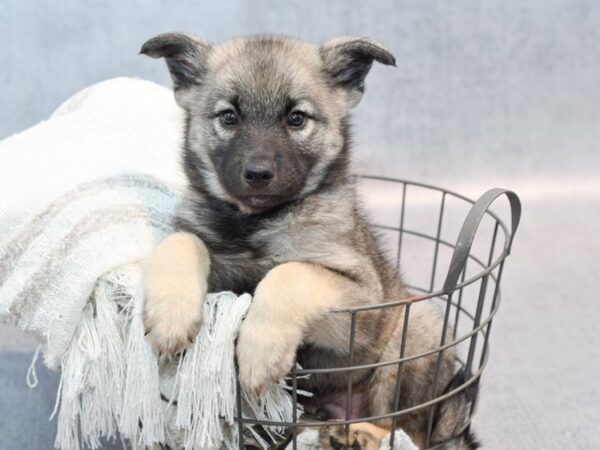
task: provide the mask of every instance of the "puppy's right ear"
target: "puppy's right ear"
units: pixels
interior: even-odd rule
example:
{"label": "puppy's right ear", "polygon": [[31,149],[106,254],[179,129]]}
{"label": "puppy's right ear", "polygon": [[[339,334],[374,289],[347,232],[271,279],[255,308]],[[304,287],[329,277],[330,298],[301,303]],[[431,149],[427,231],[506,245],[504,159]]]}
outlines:
{"label": "puppy's right ear", "polygon": [[210,45],[201,39],[191,35],[179,33],[165,33],[152,38],[144,43],[139,53],[155,58],[164,57],[174,83],[174,87],[175,91],[200,84],[207,70],[206,63],[208,51],[210,50]]}
{"label": "puppy's right ear", "polygon": [[354,107],[360,100],[365,88],[365,79],[371,68],[373,62],[377,61],[385,65],[395,65],[395,59],[392,53],[383,45],[369,38],[345,36],[336,38],[326,42],[320,46],[319,50],[323,63],[323,69],[330,79],[332,84],[345,90],[347,94],[350,107]]}

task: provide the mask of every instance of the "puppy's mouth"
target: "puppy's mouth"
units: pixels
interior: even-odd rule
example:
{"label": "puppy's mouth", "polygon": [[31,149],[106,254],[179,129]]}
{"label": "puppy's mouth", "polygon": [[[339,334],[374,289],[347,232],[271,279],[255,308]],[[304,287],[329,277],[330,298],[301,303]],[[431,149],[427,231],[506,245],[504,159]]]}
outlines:
{"label": "puppy's mouth", "polygon": [[273,195],[262,194],[258,195],[246,195],[241,197],[240,200],[246,207],[254,212],[263,212],[285,203],[288,199],[284,196],[278,195]]}

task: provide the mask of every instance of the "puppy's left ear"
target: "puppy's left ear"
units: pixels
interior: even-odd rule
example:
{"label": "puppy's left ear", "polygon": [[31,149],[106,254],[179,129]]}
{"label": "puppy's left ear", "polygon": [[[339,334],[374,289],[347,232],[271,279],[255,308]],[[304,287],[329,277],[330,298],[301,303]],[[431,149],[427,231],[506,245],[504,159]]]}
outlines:
{"label": "puppy's left ear", "polygon": [[165,58],[169,70],[174,83],[174,88],[177,94],[178,90],[201,84],[207,69],[206,66],[207,55],[210,49],[210,45],[201,39],[191,35],[179,33],[164,33],[150,39],[143,44],[140,53],[154,58]]}
{"label": "puppy's left ear", "polygon": [[323,64],[324,71],[330,78],[334,86],[344,88],[348,93],[348,99],[351,107],[355,106],[360,100],[364,91],[364,81],[374,61],[387,65],[395,65],[395,59],[391,52],[383,45],[372,39],[363,37],[339,37],[326,42],[320,46],[319,50]]}

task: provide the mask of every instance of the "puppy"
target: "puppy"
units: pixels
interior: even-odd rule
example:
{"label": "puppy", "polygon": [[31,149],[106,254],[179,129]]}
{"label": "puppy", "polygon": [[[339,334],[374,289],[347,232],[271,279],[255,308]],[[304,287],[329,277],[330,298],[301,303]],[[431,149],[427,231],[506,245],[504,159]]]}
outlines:
{"label": "puppy", "polygon": [[[240,329],[237,347],[240,386],[246,391],[259,395],[271,383],[283,378],[297,359],[304,368],[334,368],[349,364],[350,314],[330,312],[336,308],[376,304],[408,297],[396,269],[385,259],[358,202],[354,178],[350,172],[350,112],[363,95],[367,75],[374,61],[395,66],[394,57],[386,47],[368,38],[340,37],[317,46],[282,36],[259,35],[213,44],[187,34],[162,34],[145,42],[140,53],[165,60],[174,83],[175,98],[186,114],[183,162],[190,186],[176,218],[176,230],[145,259],[145,324],[150,342],[162,356],[182,352],[197,333],[202,321],[202,302],[207,291],[228,290],[253,293],[255,299]],[[375,370],[326,373],[313,376],[302,386],[316,393],[320,408],[333,417],[343,416],[348,376],[354,386],[351,417],[358,418],[394,412],[397,365],[387,365]],[[404,306],[356,313],[353,364],[367,364],[398,359],[405,311]],[[412,307],[406,338],[406,357],[439,347],[443,315],[431,302],[422,302]],[[431,399],[437,353],[404,364],[398,408],[407,408]],[[460,437],[448,434],[466,421],[463,413],[446,409],[448,417],[438,417],[433,432],[432,445],[455,438],[456,448],[476,448]],[[399,417],[397,422],[419,445],[424,446],[429,408],[423,408]],[[442,390],[455,374],[454,354],[450,349],[442,354],[438,384]]]}

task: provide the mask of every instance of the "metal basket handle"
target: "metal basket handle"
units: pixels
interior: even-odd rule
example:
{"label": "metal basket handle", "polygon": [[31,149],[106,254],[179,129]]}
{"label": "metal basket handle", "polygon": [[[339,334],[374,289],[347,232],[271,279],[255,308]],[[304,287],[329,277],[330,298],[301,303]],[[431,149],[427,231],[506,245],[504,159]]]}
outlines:
{"label": "metal basket handle", "polygon": [[519,197],[514,192],[504,189],[496,188],[490,190],[485,193],[474,203],[463,224],[457,240],[455,249],[453,253],[446,278],[443,287],[443,292],[448,294],[456,288],[458,280],[466,265],[474,239],[478,230],[480,222],[490,206],[497,198],[504,194],[509,199],[511,214],[511,229],[505,247],[506,254],[510,253],[513,238],[519,224],[521,215],[521,203]]}

